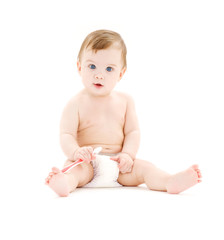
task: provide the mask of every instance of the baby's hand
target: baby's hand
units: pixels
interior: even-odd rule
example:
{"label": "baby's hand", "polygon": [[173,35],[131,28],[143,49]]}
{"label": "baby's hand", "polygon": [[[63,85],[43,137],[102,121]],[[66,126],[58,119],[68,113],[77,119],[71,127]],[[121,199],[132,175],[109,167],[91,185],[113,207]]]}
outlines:
{"label": "baby's hand", "polygon": [[93,148],[91,147],[81,147],[79,148],[75,151],[74,158],[75,161],[81,159],[86,162],[89,163],[91,163],[89,162],[95,159],[95,156],[93,154]]}
{"label": "baby's hand", "polygon": [[133,161],[131,157],[126,153],[121,153],[119,154],[115,157],[111,157],[110,159],[119,162],[118,167],[121,173],[127,173],[132,171],[133,163]]}

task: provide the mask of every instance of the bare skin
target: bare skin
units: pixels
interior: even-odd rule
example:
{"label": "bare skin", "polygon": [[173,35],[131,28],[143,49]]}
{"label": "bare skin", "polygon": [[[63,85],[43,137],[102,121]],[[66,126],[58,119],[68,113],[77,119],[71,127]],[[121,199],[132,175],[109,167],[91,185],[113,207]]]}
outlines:
{"label": "bare skin", "polygon": [[[85,87],[81,92],[69,101],[62,115],[60,130],[61,144],[63,150],[68,159],[65,166],[80,158],[85,161],[83,164],[79,165],[66,174],[62,173],[59,169],[54,167],[46,179],[46,184],[60,196],[67,196],[78,187],[81,187],[91,181],[93,177],[93,169],[90,162],[93,158],[93,149],[99,146],[103,147],[102,153],[115,153],[118,155],[110,159],[119,162],[118,166],[120,170],[118,181],[121,185],[128,186],[138,186],[144,182],[150,190],[164,191],[175,194],[182,192],[200,182],[201,182],[201,173],[198,166],[194,165],[182,172],[172,175],[161,170],[148,161],[136,159],[136,154],[139,147],[140,135],[137,117],[133,100],[131,97],[123,93],[112,91],[117,83],[122,77],[126,69],[122,68],[121,52],[118,48],[112,47],[107,49],[97,51],[97,53],[87,49],[83,54],[82,61],[77,63],[77,67]],[[112,64],[113,71],[109,68]]]}
{"label": "bare skin", "polygon": [[[194,165],[184,171],[171,175],[157,168],[153,165],[147,161],[141,160],[136,159],[131,173],[119,174],[118,182],[122,185],[127,186],[137,186],[141,184],[145,183],[150,190],[161,191],[165,191],[171,194],[177,194],[182,192],[202,181],[201,180],[201,173],[197,165]],[[59,169],[54,167],[46,180],[46,184],[54,191],[60,196],[64,197],[69,195],[69,193],[74,191],[76,187],[81,187],[91,181],[93,177],[93,170],[91,164],[89,164],[87,169],[77,169],[80,165],[73,169],[70,174],[66,174],[62,173]],[[144,165],[144,171],[142,166]]]}
{"label": "bare skin", "polygon": [[[61,172],[61,170],[55,167],[52,168],[52,171],[46,179],[46,184],[61,197],[65,197],[69,195],[69,193],[73,192],[77,187],[81,187],[88,183],[88,182],[92,180],[93,176],[93,170],[92,165],[87,163],[82,163],[84,164],[79,165],[74,168],[69,172],[65,174]],[[72,161],[67,161],[65,165],[65,166],[70,164],[71,162]]]}

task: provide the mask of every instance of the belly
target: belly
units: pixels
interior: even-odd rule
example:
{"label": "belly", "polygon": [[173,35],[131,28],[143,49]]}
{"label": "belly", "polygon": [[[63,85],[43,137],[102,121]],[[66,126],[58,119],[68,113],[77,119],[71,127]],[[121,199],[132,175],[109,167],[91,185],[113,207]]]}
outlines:
{"label": "belly", "polygon": [[122,149],[124,138],[123,130],[119,128],[120,129],[114,128],[108,128],[105,126],[100,126],[102,127],[95,129],[97,128],[88,127],[90,128],[81,129],[78,131],[77,140],[80,147],[85,146],[91,146],[94,148],[100,146],[103,148],[102,153],[117,153],[121,151]]}

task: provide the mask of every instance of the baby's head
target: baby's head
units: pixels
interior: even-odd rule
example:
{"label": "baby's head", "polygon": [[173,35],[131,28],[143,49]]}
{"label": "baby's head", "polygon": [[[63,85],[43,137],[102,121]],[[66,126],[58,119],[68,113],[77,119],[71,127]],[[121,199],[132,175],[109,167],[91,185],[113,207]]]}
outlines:
{"label": "baby's head", "polygon": [[127,68],[127,63],[126,59],[127,51],[126,46],[123,40],[119,34],[113,31],[107,30],[98,30],[91,33],[86,37],[81,46],[78,56],[78,61],[82,62],[82,56],[84,51],[87,50],[91,50],[95,52],[96,54],[98,50],[100,50],[107,49],[111,47],[115,47],[121,50],[122,68]]}
{"label": "baby's head", "polygon": [[87,36],[82,45],[78,55],[77,67],[83,83],[86,89],[91,95],[100,96],[105,96],[111,93],[111,92],[117,83],[123,76],[126,70],[126,56],[127,52],[125,44],[123,40],[119,34],[115,32],[106,30],[99,30],[91,33]]}

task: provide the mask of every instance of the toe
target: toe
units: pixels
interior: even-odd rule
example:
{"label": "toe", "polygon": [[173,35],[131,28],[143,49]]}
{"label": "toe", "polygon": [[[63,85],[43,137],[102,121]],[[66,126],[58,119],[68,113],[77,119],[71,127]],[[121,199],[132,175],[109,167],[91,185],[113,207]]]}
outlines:
{"label": "toe", "polygon": [[196,171],[198,175],[199,178],[203,177],[202,176],[201,172],[198,168]]}
{"label": "toe", "polygon": [[45,180],[45,184],[49,184],[49,179],[47,177]]}
{"label": "toe", "polygon": [[55,167],[53,167],[52,170],[53,173],[56,174],[61,172],[60,169],[59,169]]}
{"label": "toe", "polygon": [[45,184],[49,184],[49,182],[52,177],[55,173],[51,172],[50,172],[48,176],[45,180]]}
{"label": "toe", "polygon": [[46,181],[48,181],[49,182],[52,177],[50,176],[49,175],[46,179]]}
{"label": "toe", "polygon": [[193,164],[191,168],[197,173],[198,177],[198,178],[202,178],[201,172],[198,165],[196,163],[194,166]]}
{"label": "toe", "polygon": [[194,166],[193,164],[191,168],[195,170],[195,171],[199,169],[199,166],[196,164],[194,164]]}

